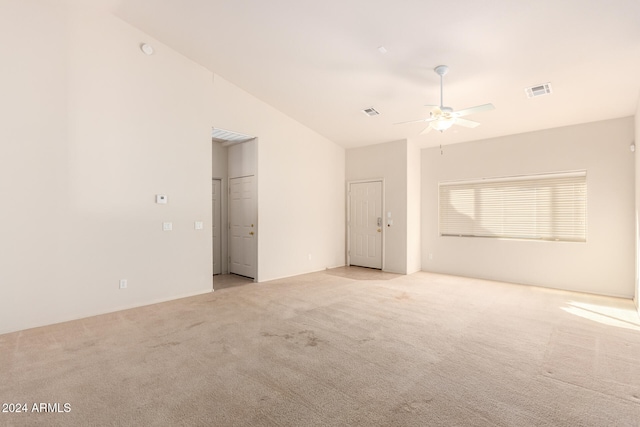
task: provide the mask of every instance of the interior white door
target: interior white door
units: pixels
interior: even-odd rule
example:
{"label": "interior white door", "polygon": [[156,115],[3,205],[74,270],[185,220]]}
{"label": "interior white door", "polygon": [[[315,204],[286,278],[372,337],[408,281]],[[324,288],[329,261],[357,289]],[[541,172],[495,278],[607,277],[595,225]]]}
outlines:
{"label": "interior white door", "polygon": [[213,249],[213,275],[221,274],[222,270],[222,247],[221,240],[222,242],[221,200],[221,189],[222,185],[220,179],[212,179],[212,217],[213,243],[212,241]]}
{"label": "interior white door", "polygon": [[373,181],[371,182],[351,183],[349,194],[350,198],[349,243],[349,256],[351,265],[382,269],[382,197],[382,181]]}
{"label": "interior white door", "polygon": [[229,210],[230,237],[229,242],[229,269],[231,273],[255,279],[256,271],[256,235],[257,231],[256,222],[257,214],[254,176],[239,177],[230,179]]}

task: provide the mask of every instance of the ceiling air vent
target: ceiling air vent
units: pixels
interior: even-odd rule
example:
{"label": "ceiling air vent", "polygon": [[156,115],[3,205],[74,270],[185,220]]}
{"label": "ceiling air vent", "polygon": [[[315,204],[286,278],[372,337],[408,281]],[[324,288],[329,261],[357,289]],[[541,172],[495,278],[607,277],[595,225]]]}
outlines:
{"label": "ceiling air vent", "polygon": [[362,110],[363,113],[371,117],[379,115],[380,113],[372,107]]}
{"label": "ceiling air vent", "polygon": [[543,84],[542,84],[526,88],[525,89],[526,95],[527,93],[528,98],[532,98],[545,95],[550,94],[552,93],[551,84],[549,83],[545,83]]}

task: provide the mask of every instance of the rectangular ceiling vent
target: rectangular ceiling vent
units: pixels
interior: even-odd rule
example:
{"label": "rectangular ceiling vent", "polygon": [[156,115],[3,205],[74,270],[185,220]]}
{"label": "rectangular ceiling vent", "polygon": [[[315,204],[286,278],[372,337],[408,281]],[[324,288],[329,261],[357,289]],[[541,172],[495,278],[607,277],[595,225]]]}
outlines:
{"label": "rectangular ceiling vent", "polygon": [[366,115],[371,117],[379,115],[380,113],[372,107],[371,107],[363,110],[361,111]]}
{"label": "rectangular ceiling vent", "polygon": [[246,142],[256,138],[253,136],[240,133],[219,128],[213,128],[211,136],[213,141],[220,142],[224,145],[229,145]]}
{"label": "rectangular ceiling vent", "polygon": [[546,95],[552,93],[551,83],[545,83],[543,84],[542,84],[526,88],[525,89],[526,95],[527,93],[528,98],[532,98]]}

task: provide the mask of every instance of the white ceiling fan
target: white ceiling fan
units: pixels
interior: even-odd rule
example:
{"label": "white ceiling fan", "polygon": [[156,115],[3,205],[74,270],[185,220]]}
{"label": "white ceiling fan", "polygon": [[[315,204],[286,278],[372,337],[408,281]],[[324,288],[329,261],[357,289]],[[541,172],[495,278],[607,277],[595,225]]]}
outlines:
{"label": "white ceiling fan", "polygon": [[455,111],[450,107],[443,106],[443,76],[449,71],[449,67],[445,65],[439,65],[434,70],[440,77],[440,85],[441,93],[439,106],[435,105],[425,105],[429,107],[435,107],[430,113],[430,117],[423,119],[397,123],[395,124],[402,124],[423,122],[428,123],[428,127],[424,129],[421,133],[429,132],[432,129],[442,132],[450,128],[453,124],[471,128],[477,127],[480,123],[466,119],[462,119],[462,117],[483,111],[491,110],[495,108],[491,103],[468,108],[461,110]]}

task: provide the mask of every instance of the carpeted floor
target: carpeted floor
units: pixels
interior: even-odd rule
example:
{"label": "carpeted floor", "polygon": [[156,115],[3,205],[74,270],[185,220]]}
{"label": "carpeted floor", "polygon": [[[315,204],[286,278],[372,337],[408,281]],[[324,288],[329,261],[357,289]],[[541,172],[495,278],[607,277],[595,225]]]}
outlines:
{"label": "carpeted floor", "polygon": [[[230,287],[205,295],[0,336],[0,403],[27,404],[27,413],[0,413],[0,425],[33,426],[149,425],[174,426],[640,426],[640,322],[631,301],[546,289],[425,273],[404,276],[347,267],[264,283]],[[48,403],[53,412],[33,412],[33,404]]]}

